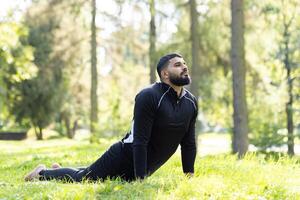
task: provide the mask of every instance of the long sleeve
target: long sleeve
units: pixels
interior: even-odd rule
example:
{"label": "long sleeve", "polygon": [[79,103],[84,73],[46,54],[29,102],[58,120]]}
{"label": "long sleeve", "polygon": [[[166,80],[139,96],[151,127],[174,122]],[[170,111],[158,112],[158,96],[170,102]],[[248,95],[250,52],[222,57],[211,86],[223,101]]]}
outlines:
{"label": "long sleeve", "polygon": [[185,173],[194,173],[194,165],[196,154],[195,127],[196,120],[198,111],[196,110],[194,115],[190,123],[188,131],[185,135],[181,142],[181,155],[183,171]]}
{"label": "long sleeve", "polygon": [[134,137],[133,144],[133,149],[134,167],[135,177],[143,179],[147,174],[147,148],[149,140],[151,135],[152,127],[155,115],[155,105],[153,96],[149,90],[144,90],[136,96],[134,110],[134,118],[133,133]]}

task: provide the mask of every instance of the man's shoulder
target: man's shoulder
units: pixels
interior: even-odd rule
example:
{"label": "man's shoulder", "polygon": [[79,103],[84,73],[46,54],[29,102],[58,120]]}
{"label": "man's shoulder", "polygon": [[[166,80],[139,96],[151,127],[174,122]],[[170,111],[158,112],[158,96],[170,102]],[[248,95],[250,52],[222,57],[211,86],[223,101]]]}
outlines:
{"label": "man's shoulder", "polygon": [[184,88],[185,93],[184,96],[189,98],[196,102],[197,102],[197,99],[196,98],[188,89]]}
{"label": "man's shoulder", "polygon": [[136,95],[135,100],[135,104],[136,106],[145,105],[152,106],[153,109],[156,109],[158,104],[159,104],[159,100],[161,95],[160,94],[160,88],[158,84],[156,83],[155,83],[143,89]]}
{"label": "man's shoulder", "polygon": [[154,97],[154,98],[159,96],[161,92],[160,90],[160,86],[159,83],[155,83],[150,85],[149,86],[142,89],[137,95],[138,96],[142,95],[143,96],[150,97]]}
{"label": "man's shoulder", "polygon": [[184,97],[192,103],[196,111],[198,110],[198,104],[197,99],[190,91],[185,88],[184,90],[185,92]]}

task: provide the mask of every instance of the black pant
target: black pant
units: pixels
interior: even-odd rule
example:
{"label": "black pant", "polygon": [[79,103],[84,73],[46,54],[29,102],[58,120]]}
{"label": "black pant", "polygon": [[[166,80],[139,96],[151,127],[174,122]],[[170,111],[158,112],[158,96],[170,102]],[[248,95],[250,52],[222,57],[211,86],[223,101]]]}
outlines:
{"label": "black pant", "polygon": [[125,144],[121,142],[117,142],[110,147],[98,160],[86,168],[63,168],[42,170],[39,175],[41,175],[40,180],[49,180],[53,179],[79,182],[83,180],[103,180],[108,178],[112,178],[121,177],[123,180],[130,181],[134,179],[134,172],[132,154],[131,146],[129,144]]}

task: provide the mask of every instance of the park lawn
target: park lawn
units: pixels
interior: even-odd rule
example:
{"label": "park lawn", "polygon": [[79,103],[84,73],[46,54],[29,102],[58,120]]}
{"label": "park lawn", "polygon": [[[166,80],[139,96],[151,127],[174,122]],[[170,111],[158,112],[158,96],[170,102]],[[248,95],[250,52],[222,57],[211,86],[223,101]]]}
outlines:
{"label": "park lawn", "polygon": [[100,144],[90,144],[86,141],[79,141],[63,139],[55,139],[51,140],[41,141],[28,140],[20,142],[16,142],[0,141],[1,150],[0,155],[0,199],[96,199],[207,199],[211,200],[218,199],[222,200],[245,199],[255,199],[259,200],[268,199],[300,199],[300,175],[299,158],[294,158],[282,157],[278,159],[265,159],[263,155],[248,154],[243,160],[239,160],[234,156],[225,154],[209,156],[198,156],[196,160],[195,169],[196,172],[194,178],[188,178],[183,175],[181,167],[180,154],[180,150],[162,167],[150,177],[143,181],[129,183],[118,180],[107,180],[104,182],[65,183],[54,181],[34,182],[28,183],[23,181],[24,175],[38,164],[43,163],[50,166],[53,161],[59,162],[64,166],[84,166],[89,164],[96,159],[104,152],[106,148],[116,140],[107,140],[103,139]]}

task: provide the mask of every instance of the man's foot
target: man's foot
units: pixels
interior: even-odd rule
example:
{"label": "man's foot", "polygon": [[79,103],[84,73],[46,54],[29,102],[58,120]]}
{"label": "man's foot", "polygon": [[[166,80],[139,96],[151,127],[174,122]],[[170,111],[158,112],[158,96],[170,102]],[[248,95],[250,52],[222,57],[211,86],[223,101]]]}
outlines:
{"label": "man's foot", "polygon": [[37,167],[25,176],[25,181],[32,181],[39,178],[40,175],[39,174],[41,171],[46,169],[46,166],[43,164],[39,164]]}
{"label": "man's foot", "polygon": [[53,163],[52,165],[52,169],[56,169],[61,168],[61,165],[58,163]]}

